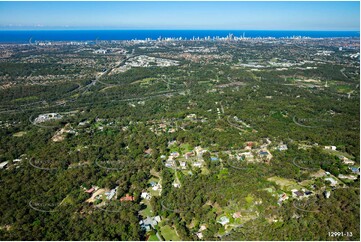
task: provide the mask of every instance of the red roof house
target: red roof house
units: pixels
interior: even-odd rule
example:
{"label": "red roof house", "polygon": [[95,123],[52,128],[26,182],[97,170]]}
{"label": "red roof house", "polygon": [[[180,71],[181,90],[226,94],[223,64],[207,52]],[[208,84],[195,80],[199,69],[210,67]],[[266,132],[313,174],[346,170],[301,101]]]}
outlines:
{"label": "red roof house", "polygon": [[94,188],[90,188],[90,189],[86,191],[86,193],[90,193],[94,192],[95,189]]}
{"label": "red roof house", "polygon": [[133,196],[129,196],[129,194],[126,194],[126,196],[121,198],[120,199],[121,202],[126,201],[134,201],[134,197]]}

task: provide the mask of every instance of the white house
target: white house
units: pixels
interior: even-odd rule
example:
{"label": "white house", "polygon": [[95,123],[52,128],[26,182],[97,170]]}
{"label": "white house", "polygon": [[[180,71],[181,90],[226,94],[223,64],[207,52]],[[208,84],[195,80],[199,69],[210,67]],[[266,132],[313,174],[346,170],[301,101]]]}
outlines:
{"label": "white house", "polygon": [[288,150],[288,149],[287,145],[283,144],[281,145],[279,145],[278,148],[279,151],[283,151]]}
{"label": "white house", "polygon": [[151,195],[150,194],[146,192],[142,192],[141,194],[141,198],[148,200],[152,199],[151,198]]}
{"label": "white house", "polygon": [[0,164],[0,169],[2,169],[6,167],[8,163],[8,161],[6,161],[1,163]]}
{"label": "white house", "polygon": [[229,218],[225,216],[222,216],[217,222],[223,225],[223,226],[230,222]]}
{"label": "white house", "polygon": [[330,182],[331,184],[331,186],[333,186],[337,185],[337,181],[331,177],[327,177],[326,179],[325,177],[325,180]]}

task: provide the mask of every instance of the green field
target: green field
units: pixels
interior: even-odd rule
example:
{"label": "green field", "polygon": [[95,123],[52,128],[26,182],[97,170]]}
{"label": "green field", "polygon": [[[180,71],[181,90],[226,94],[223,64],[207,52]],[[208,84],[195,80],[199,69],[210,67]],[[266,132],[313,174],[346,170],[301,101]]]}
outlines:
{"label": "green field", "polygon": [[341,93],[347,93],[353,90],[352,87],[351,87],[347,85],[338,85],[336,88],[337,91]]}
{"label": "green field", "polygon": [[133,82],[132,84],[136,84],[138,83],[142,86],[146,85],[150,85],[155,79],[156,81],[156,78],[143,78],[145,79],[138,80]]}
{"label": "green field", "polygon": [[20,137],[24,136],[27,132],[23,131],[19,131],[21,132],[14,133],[13,136],[16,137]]}
{"label": "green field", "polygon": [[267,179],[268,181],[272,181],[276,183],[278,185],[284,190],[291,191],[289,190],[296,189],[301,189],[302,187],[296,183],[297,182],[289,179],[288,179],[275,176]]}
{"label": "green field", "polygon": [[140,213],[144,218],[148,216],[150,217],[153,216],[153,212],[151,211],[151,207],[149,203],[149,201],[143,200],[145,205],[147,206],[145,209],[140,211]]}
{"label": "green field", "polygon": [[187,143],[184,143],[180,145],[180,149],[183,154],[191,151],[192,150],[192,146],[191,145]]}
{"label": "green field", "polygon": [[175,230],[168,225],[165,226],[161,228],[161,232],[162,236],[166,239],[164,240],[171,241],[169,240],[175,241],[179,241],[180,239],[178,235],[177,235]]}
{"label": "green field", "polygon": [[17,102],[30,101],[34,101],[40,99],[36,96],[27,96],[29,97],[25,97],[14,99],[13,102]]}
{"label": "green field", "polygon": [[148,239],[148,241],[159,241],[158,237],[155,235],[151,235]]}

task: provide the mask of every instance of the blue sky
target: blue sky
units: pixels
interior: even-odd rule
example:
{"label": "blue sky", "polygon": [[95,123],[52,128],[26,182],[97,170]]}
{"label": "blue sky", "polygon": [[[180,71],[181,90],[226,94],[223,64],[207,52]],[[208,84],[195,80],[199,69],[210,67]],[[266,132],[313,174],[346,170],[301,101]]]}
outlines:
{"label": "blue sky", "polygon": [[0,29],[220,29],[265,30],[360,30],[360,2],[353,2],[0,2]]}

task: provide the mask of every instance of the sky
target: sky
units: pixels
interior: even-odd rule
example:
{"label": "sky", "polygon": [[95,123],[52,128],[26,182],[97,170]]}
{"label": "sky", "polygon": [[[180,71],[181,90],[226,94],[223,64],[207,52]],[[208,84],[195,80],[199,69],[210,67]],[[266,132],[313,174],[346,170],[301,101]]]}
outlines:
{"label": "sky", "polygon": [[0,2],[0,29],[170,29],[174,30],[178,29],[257,30],[360,30],[360,5],[359,1],[347,2],[286,2],[281,2]]}

